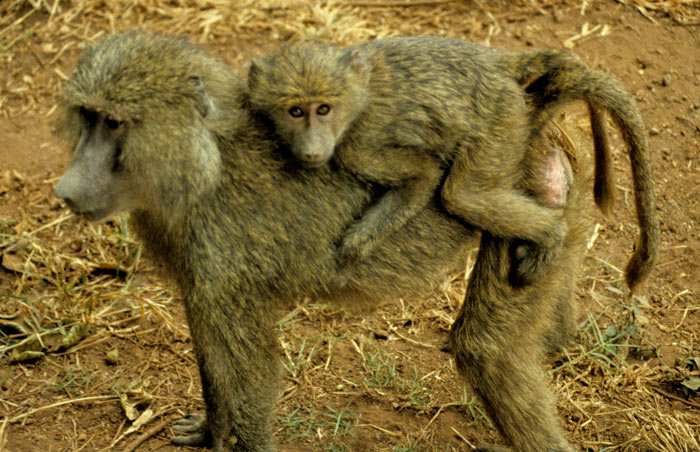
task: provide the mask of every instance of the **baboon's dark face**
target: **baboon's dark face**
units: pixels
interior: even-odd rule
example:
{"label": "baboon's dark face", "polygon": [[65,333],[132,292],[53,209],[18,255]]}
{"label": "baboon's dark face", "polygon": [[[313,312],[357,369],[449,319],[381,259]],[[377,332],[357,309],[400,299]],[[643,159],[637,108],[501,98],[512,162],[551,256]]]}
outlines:
{"label": "baboon's dark face", "polygon": [[131,124],[114,119],[107,114],[81,107],[72,112],[78,122],[80,137],[73,152],[73,157],[68,169],[59,180],[55,190],[55,195],[64,200],[73,212],[93,221],[97,221],[129,208],[129,190],[134,189],[127,184],[125,170],[119,162]]}
{"label": "baboon's dark face", "polygon": [[73,74],[66,84],[63,95],[63,113],[56,130],[72,147],[72,162],[58,183],[55,192],[75,212],[90,220],[99,220],[120,212],[147,210],[163,221],[177,221],[173,216],[185,215],[201,197],[216,190],[220,181],[221,162],[215,129],[219,131],[234,128],[236,124],[227,113],[233,109],[235,88],[239,83],[224,63],[214,59],[184,40],[142,33],[132,33],[124,35],[115,35],[95,45],[81,57]]}

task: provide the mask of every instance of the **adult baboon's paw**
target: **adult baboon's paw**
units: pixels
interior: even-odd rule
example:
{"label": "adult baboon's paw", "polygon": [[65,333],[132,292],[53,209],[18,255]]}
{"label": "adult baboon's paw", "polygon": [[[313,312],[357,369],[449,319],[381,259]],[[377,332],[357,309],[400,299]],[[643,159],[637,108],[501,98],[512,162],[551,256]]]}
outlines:
{"label": "adult baboon's paw", "polygon": [[211,439],[206,426],[206,416],[202,414],[192,413],[188,413],[185,417],[177,420],[173,426],[173,430],[181,435],[174,436],[171,440],[172,444],[183,446],[211,446]]}

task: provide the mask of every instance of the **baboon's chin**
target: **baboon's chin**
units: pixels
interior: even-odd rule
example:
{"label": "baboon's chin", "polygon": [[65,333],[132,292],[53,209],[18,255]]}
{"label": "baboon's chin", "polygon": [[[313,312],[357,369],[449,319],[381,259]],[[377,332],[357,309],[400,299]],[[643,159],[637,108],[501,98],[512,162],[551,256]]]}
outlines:
{"label": "baboon's chin", "polygon": [[302,161],[302,166],[307,169],[314,169],[319,168],[328,163],[329,159],[322,159],[324,160],[310,161],[306,160]]}
{"label": "baboon's chin", "polygon": [[109,209],[101,209],[86,211],[80,211],[72,209],[72,212],[78,216],[90,222],[101,222],[106,220],[114,214]]}

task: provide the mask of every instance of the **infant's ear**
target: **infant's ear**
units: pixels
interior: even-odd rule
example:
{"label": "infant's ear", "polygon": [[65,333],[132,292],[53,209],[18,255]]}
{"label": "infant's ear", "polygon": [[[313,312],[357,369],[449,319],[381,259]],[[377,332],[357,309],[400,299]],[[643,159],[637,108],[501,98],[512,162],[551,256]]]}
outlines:
{"label": "infant's ear", "polygon": [[358,49],[353,49],[346,52],[345,58],[349,59],[349,66],[355,73],[364,75],[368,76],[371,69],[371,65],[370,64],[366,53]]}
{"label": "infant's ear", "polygon": [[215,108],[214,102],[207,92],[202,78],[198,75],[192,75],[189,80],[194,86],[197,99],[196,108],[203,119],[212,114]]}

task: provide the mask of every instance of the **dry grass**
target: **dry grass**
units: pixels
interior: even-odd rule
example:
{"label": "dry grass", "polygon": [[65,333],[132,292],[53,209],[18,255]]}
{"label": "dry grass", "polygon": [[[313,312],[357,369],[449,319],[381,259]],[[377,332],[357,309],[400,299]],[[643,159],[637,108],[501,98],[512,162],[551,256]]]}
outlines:
{"label": "dry grass", "polygon": [[[196,371],[180,306],[141,256],[141,246],[130,237],[122,218],[98,226],[81,223],[63,210],[49,192],[55,180],[30,180],[8,169],[0,174],[0,193],[13,214],[0,220],[0,386],[9,396],[0,401],[0,451],[8,441],[9,432],[42,413],[60,412],[75,417],[86,402],[92,407],[121,406],[119,427],[106,432],[107,440],[95,440],[106,450],[132,450],[165,429],[164,416],[200,405]],[[352,450],[357,438],[372,438],[385,451],[438,451],[433,444],[450,439],[449,451],[498,438],[476,400],[459,385],[452,361],[438,351],[457,311],[467,279],[463,273],[447,283],[436,297],[411,303],[403,301],[381,308],[371,318],[309,303],[299,305],[278,324],[285,374],[277,434],[282,443],[314,445],[328,452]],[[0,91],[0,113],[9,118],[32,114],[54,117],[58,89],[78,51],[114,31],[136,27],[188,35],[197,41],[217,48],[245,38],[257,42],[305,38],[331,39],[343,43],[392,35],[434,32],[486,41],[497,31],[503,8],[489,9],[485,2],[398,1],[252,1],[197,0],[175,2],[162,0],[60,2],[56,0],[10,0],[0,5],[0,66],[8,78]],[[602,253],[591,258],[578,292],[587,305],[576,344],[563,351],[551,362],[551,373],[571,440],[600,451],[699,451],[700,430],[697,390],[700,379],[697,331],[682,329],[686,317],[698,310],[678,302],[694,295],[686,291],[671,295],[664,304],[630,296],[619,289],[621,274]],[[680,23],[699,23],[700,1],[666,1],[620,0],[656,22],[660,11]],[[137,370],[125,370],[120,381],[112,380],[113,367],[81,366],[80,355],[117,351],[117,345],[138,354]],[[79,433],[77,428],[61,433],[66,450],[90,450],[98,432]],[[587,9],[589,1],[517,1],[514,8],[525,11],[567,4]],[[651,363],[660,347],[674,344],[682,358],[671,367]],[[232,49],[225,57],[236,65],[254,55]],[[655,322],[654,334],[650,334],[650,319],[662,313],[674,319],[672,326]],[[106,357],[118,363],[128,362],[128,356]],[[43,362],[43,376],[31,370]],[[52,398],[39,396],[48,390]]]}

